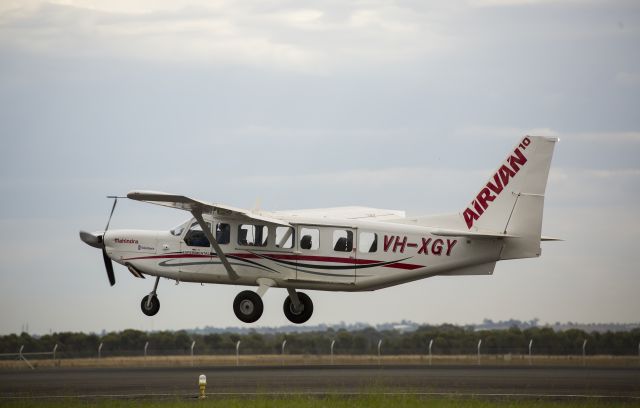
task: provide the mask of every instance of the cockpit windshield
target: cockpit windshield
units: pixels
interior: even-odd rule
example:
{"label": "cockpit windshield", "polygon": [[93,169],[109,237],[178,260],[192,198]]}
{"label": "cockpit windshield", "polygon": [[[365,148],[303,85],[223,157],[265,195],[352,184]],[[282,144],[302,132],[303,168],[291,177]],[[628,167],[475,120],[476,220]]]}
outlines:
{"label": "cockpit windshield", "polygon": [[172,235],[177,236],[181,236],[185,228],[190,224],[191,220],[192,219],[190,219],[171,229],[170,232]]}

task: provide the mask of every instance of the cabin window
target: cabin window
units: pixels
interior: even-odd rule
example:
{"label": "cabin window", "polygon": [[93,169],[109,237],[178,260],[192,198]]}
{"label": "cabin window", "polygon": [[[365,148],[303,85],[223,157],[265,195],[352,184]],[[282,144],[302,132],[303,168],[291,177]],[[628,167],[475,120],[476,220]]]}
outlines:
{"label": "cabin window", "polygon": [[373,253],[377,252],[378,241],[377,234],[369,232],[361,232],[359,235],[359,242],[358,246],[359,252],[364,253]]}
{"label": "cabin window", "polygon": [[318,250],[319,246],[320,234],[318,229],[310,228],[301,228],[300,235],[301,236],[300,241],[300,249],[309,250]]}
{"label": "cabin window", "polygon": [[263,247],[267,245],[268,233],[268,228],[263,225],[241,224],[238,229],[238,244],[246,246],[256,246]]}
{"label": "cabin window", "polygon": [[353,248],[353,232],[348,230],[333,230],[333,247],[334,251],[341,252],[351,252]]}
{"label": "cabin window", "polygon": [[181,236],[186,227],[189,225],[189,221],[186,221],[170,230],[170,233],[175,236]]}
{"label": "cabin window", "polygon": [[[195,222],[197,223],[193,223],[189,230],[186,234],[184,238],[185,243],[190,246],[201,247],[209,247],[210,243],[205,234],[202,230],[199,223]],[[210,223],[206,223],[208,228],[210,228]]]}
{"label": "cabin window", "polygon": [[223,223],[218,223],[216,227],[216,241],[221,245],[230,243],[230,237],[231,229],[229,224]]}
{"label": "cabin window", "polygon": [[278,226],[280,227],[276,227],[276,247],[280,248],[287,249],[293,248],[295,237],[295,233],[294,228],[288,227]]}

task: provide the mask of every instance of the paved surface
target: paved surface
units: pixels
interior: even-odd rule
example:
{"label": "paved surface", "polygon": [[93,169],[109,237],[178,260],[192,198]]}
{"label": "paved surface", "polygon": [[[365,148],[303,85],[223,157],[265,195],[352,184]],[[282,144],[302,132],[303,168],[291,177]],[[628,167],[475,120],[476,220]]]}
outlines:
{"label": "paved surface", "polygon": [[206,374],[208,382],[207,394],[228,393],[250,394],[255,393],[336,393],[389,392],[479,394],[512,394],[519,395],[632,397],[640,399],[640,368],[580,367],[527,367],[437,366],[293,366],[289,367],[223,367],[111,368],[70,368],[0,371],[0,399],[19,396],[134,396],[171,394],[192,395],[197,394],[197,379],[200,374]]}

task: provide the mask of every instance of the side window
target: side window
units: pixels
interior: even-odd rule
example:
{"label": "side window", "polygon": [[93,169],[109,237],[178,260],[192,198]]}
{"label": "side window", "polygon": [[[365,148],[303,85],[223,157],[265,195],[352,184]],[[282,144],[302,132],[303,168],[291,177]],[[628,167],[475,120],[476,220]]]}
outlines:
{"label": "side window", "polygon": [[175,236],[181,236],[184,230],[188,227],[190,219],[189,221],[184,222],[178,226],[170,230],[170,233]]}
{"label": "side window", "polygon": [[300,248],[306,250],[318,250],[319,246],[320,234],[318,229],[310,228],[301,228]]}
{"label": "side window", "polygon": [[378,241],[377,234],[369,232],[363,232],[359,234],[359,239],[358,248],[359,252],[364,253],[372,253],[377,252]]}
{"label": "side window", "polygon": [[[203,247],[209,247],[210,243],[206,236],[202,230],[199,224],[197,223],[192,224],[189,230],[186,234],[184,238],[185,243],[190,246]],[[208,222],[206,227],[210,228],[210,224]]]}
{"label": "side window", "polygon": [[254,246],[258,246],[262,247],[267,245],[268,233],[268,227],[261,225],[241,224],[238,229],[238,245]]}
{"label": "side window", "polygon": [[351,252],[353,248],[353,232],[346,230],[333,230],[333,247],[334,251],[341,252]]}
{"label": "side window", "polygon": [[281,226],[276,228],[276,247],[281,248],[288,249],[293,248],[295,237],[295,233],[294,228]]}
{"label": "side window", "polygon": [[229,244],[230,240],[230,236],[231,230],[230,225],[225,223],[218,223],[216,227],[216,241],[220,244]]}

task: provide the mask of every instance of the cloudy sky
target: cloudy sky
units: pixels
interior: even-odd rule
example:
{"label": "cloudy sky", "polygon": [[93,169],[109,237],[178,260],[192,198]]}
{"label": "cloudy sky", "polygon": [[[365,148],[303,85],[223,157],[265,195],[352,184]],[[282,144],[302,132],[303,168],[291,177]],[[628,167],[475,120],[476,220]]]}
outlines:
{"label": "cloudy sky", "polygon": [[[104,196],[140,188],[181,193],[245,208],[284,209],[348,205],[352,204],[405,210],[412,215],[461,211],[512,146],[525,134],[560,136],[548,185],[543,232],[567,241],[543,244],[542,258],[500,262],[493,276],[433,278],[371,293],[311,293],[316,308],[311,323],[415,321],[429,323],[474,323],[484,318],[592,322],[640,322],[640,231],[640,4],[635,1],[472,0],[464,1],[244,1],[59,1],[3,0],[0,9],[0,333],[18,332],[27,323],[30,331],[154,329],[241,325],[230,307],[241,287],[160,282],[161,311],[154,319],[143,316],[138,305],[154,282],[133,278],[123,267],[116,266],[117,286],[109,288],[99,252],[81,243],[76,232],[103,228],[111,204]],[[187,218],[186,213],[124,200],[118,204],[111,228],[167,229]],[[283,290],[268,291],[260,326],[288,324],[282,313]]]}

